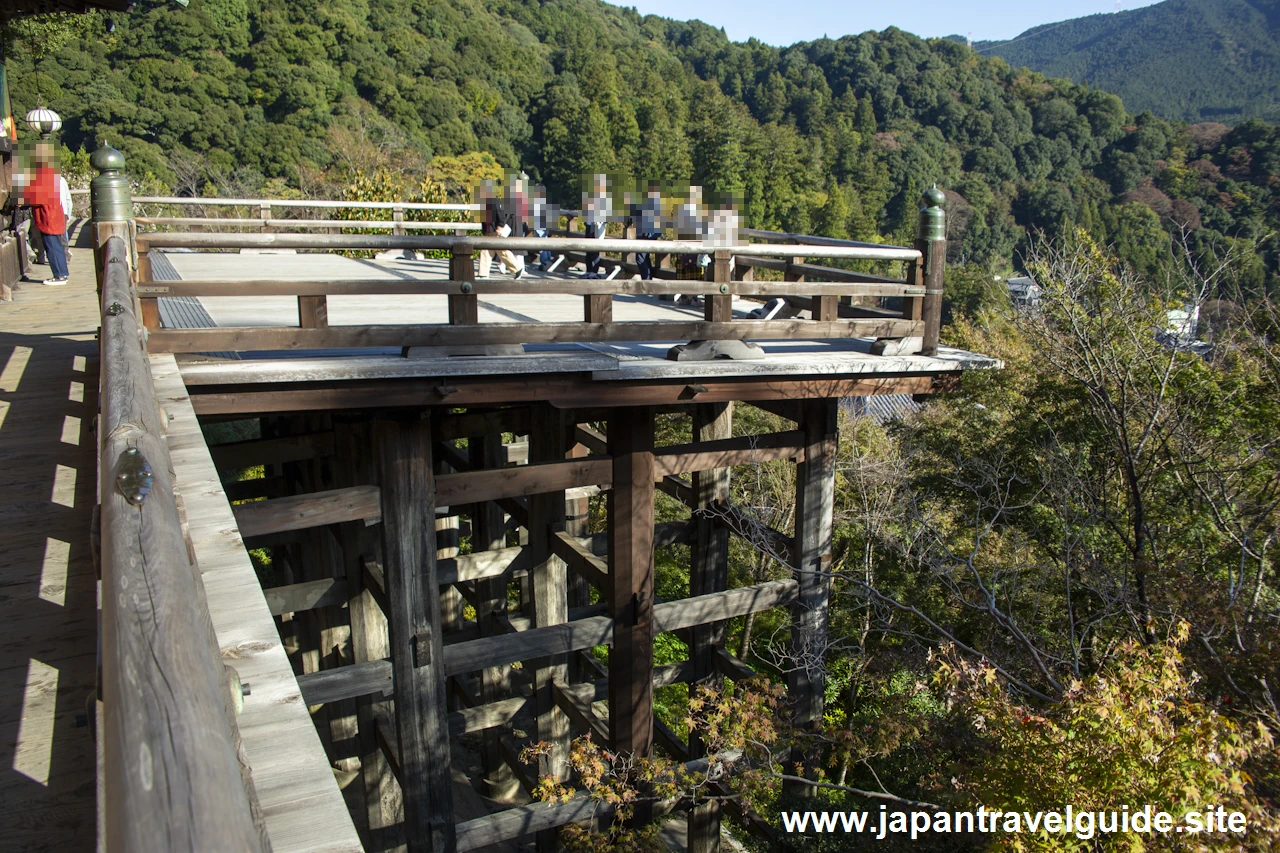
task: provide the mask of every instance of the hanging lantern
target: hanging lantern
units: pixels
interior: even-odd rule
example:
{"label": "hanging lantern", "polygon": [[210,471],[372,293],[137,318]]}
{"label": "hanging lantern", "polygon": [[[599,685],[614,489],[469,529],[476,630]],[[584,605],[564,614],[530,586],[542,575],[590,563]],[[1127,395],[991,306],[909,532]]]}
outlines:
{"label": "hanging lantern", "polygon": [[39,105],[25,115],[27,126],[33,131],[40,134],[43,139],[47,139],[62,127],[62,119],[56,112],[43,106]]}

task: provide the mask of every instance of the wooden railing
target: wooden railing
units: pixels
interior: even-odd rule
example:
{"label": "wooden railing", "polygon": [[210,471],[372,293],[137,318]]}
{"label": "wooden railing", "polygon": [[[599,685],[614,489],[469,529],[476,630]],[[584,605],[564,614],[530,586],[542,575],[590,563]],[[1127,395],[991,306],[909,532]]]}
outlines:
{"label": "wooden railing", "polygon": [[[263,234],[278,229],[389,229],[395,234],[425,230],[480,231],[480,223],[468,221],[414,221],[405,219],[405,213],[429,211],[476,213],[484,210],[484,205],[474,204],[311,200],[251,199],[199,197],[134,197],[134,204],[198,207],[245,207],[258,210],[257,218],[234,217],[138,216],[135,221],[141,226],[201,228],[214,227],[256,228]],[[288,210],[386,210],[391,211],[391,219],[309,219],[273,217],[273,208]]]}
{"label": "wooden railing", "polygon": [[163,413],[155,394],[130,267],[130,248],[121,236],[106,236],[113,225],[128,236],[127,222],[100,224],[98,257],[102,300],[100,417],[101,593],[101,659],[103,835],[100,848],[109,851],[172,850],[268,850],[248,772],[239,759],[235,707],[238,682],[222,663],[197,568],[192,563],[175,493]]}
{"label": "wooden railing", "polygon": [[[140,263],[139,294],[152,352],[251,351],[353,347],[470,346],[579,342],[818,339],[861,337],[921,340],[925,354],[936,348],[941,294],[941,263],[925,273],[921,249],[865,244],[830,246],[760,243],[721,248],[699,242],[612,239],[320,234],[148,233],[136,237]],[[285,248],[309,250],[368,250],[395,249],[447,251],[451,257],[448,280],[248,281],[191,280],[151,281],[148,252],[166,248],[206,249]],[[555,254],[598,252],[714,255],[709,280],[587,280],[574,278],[476,280],[473,258],[477,251],[502,249],[523,252],[548,250]],[[300,326],[167,329],[159,325],[158,296],[248,296],[286,295],[298,297]],[[328,323],[327,296],[340,295],[436,294],[449,296],[449,323],[411,325],[332,326]],[[479,296],[522,293],[575,295],[583,297],[583,322],[479,323]],[[704,320],[613,321],[614,296],[678,294],[703,295]],[[734,319],[731,310],[733,296],[796,298],[804,301],[812,319]],[[907,275],[898,279],[795,263],[797,258],[820,253],[823,257],[905,263]],[[840,298],[856,296],[901,297],[902,308],[897,312],[841,306]],[[788,273],[783,281],[735,280],[729,270],[734,259],[737,265],[776,268]]]}

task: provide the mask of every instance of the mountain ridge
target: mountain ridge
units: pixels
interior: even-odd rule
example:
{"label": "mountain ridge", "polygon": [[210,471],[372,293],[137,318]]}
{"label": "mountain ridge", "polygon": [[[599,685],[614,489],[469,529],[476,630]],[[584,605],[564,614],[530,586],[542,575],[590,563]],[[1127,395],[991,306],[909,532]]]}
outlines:
{"label": "mountain ridge", "polygon": [[1280,3],[1276,0],[1166,0],[1162,3],[1116,13],[1103,13],[1035,26],[1009,40],[975,42],[973,48],[981,54],[1000,57],[1015,67],[1025,66],[1042,74],[1097,86],[1120,96],[1132,112],[1148,111],[1171,120],[1237,122],[1254,116],[1274,120],[1280,116]]}

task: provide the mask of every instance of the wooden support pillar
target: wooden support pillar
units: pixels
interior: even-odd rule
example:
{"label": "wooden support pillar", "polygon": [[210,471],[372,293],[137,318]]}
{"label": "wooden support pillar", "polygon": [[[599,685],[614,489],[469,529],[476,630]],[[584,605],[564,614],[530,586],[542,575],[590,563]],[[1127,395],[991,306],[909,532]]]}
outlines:
{"label": "wooden support pillar", "polygon": [[[799,585],[799,596],[791,608],[791,633],[788,692],[795,709],[795,723],[802,729],[816,728],[822,720],[825,683],[824,665],[828,628],[835,466],[838,436],[838,399],[821,399],[802,402],[801,428],[805,434],[805,461],[797,466],[794,567]],[[814,788],[798,783],[790,783],[788,790],[800,796],[812,795]],[[803,761],[803,757],[793,756],[793,760]]]}
{"label": "wooden support pillar", "polygon": [[[478,323],[478,297],[473,293],[462,293],[448,296],[449,322],[455,325],[474,325]],[[450,280],[462,282],[475,282],[476,275],[470,246],[455,246],[452,251],[450,266]]]}
{"label": "wooden support pillar", "polygon": [[[510,801],[518,794],[519,786],[502,753],[501,728],[488,728],[482,734],[481,764],[489,796],[495,800]],[[502,633],[496,619],[507,612],[507,578],[499,578],[476,581],[477,603],[477,620],[482,638]],[[506,547],[504,512],[493,501],[476,504],[472,517],[472,551],[494,550]],[[487,434],[468,438],[468,452],[472,469],[496,469],[504,466],[504,458],[501,432],[491,431]],[[506,698],[509,692],[511,667],[507,666],[485,668],[481,673],[481,701],[487,704]]]}
{"label": "wooden support pillar", "polygon": [[434,485],[430,421],[422,416],[410,415],[403,418],[380,418],[374,423],[375,448],[381,488],[383,568],[388,605],[398,741],[405,814],[404,827],[410,852],[452,853],[455,837],[442,641],[438,623],[439,597],[434,528]]}
{"label": "wooden support pillar", "polygon": [[[368,851],[400,850],[403,846],[403,801],[392,771],[377,740],[376,728],[378,719],[392,720],[391,698],[374,694],[357,697],[356,702],[361,776],[364,796],[363,815],[357,815],[357,826],[363,833],[365,846]],[[348,611],[351,629],[351,652],[354,664],[386,659],[391,654],[386,617],[366,584],[364,562],[378,553],[377,530],[359,521],[345,523],[338,528],[348,593]],[[335,417],[334,428],[335,465],[344,486],[370,485],[376,480],[370,452],[371,438],[369,421]]]}
{"label": "wooden support pillar", "polygon": [[[609,657],[610,737],[615,751],[645,758],[651,755],[653,740],[653,641],[654,573],[653,550],[654,522],[654,413],[650,407],[615,409],[608,422],[608,448],[613,460],[613,485],[608,497],[608,529],[610,580],[607,603],[614,625],[613,645]],[[651,809],[637,806],[636,822],[646,823]]]}
{"label": "wooden support pillar", "polygon": [[[695,538],[692,550],[690,581],[690,596],[697,596],[726,590],[728,582],[728,531],[716,518],[694,511]],[[723,686],[723,679],[716,664],[716,651],[724,646],[725,622],[692,627],[690,658],[694,668],[691,689],[698,686],[716,688]],[[690,808],[687,817],[688,853],[719,853],[721,831],[721,809],[719,800],[710,800]],[[700,442],[732,438],[733,403],[696,404],[693,413],[693,441]],[[721,468],[692,473],[696,507],[700,510],[729,499],[730,469]],[[689,732],[689,759],[698,758],[705,754],[705,748],[696,732]]]}
{"label": "wooden support pillar", "polygon": [[[728,294],[712,294],[704,297],[704,319],[709,322],[728,322],[732,320],[732,296]],[[722,283],[727,283],[731,281],[730,271],[731,251],[721,249],[715,251],[711,271],[712,281]]]}
{"label": "wooden support pillar", "polygon": [[[553,553],[552,538],[564,528],[565,496],[563,491],[530,495],[528,503],[528,548],[533,556],[530,577],[533,628],[539,628],[568,622],[567,591],[567,569],[565,563]],[[536,725],[535,740],[550,744],[550,752],[542,760],[539,775],[566,781],[570,776],[569,755],[571,732],[569,720],[555,700],[552,682],[568,683],[568,656],[560,655],[535,661],[533,666]],[[546,403],[532,406],[529,442],[529,462],[563,461],[566,451],[565,413]],[[536,837],[539,853],[554,853],[557,846],[557,830],[540,831]]]}

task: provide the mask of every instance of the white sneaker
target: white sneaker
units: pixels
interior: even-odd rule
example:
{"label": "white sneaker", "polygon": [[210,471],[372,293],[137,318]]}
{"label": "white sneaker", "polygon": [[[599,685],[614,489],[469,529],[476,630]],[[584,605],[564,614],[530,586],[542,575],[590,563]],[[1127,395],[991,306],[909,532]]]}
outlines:
{"label": "white sneaker", "polygon": [[45,280],[42,283],[47,286],[63,286],[68,283],[68,279],[64,278],[57,278]]}

